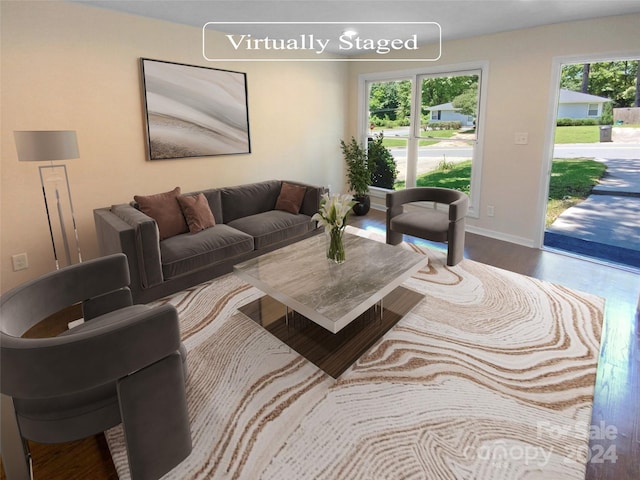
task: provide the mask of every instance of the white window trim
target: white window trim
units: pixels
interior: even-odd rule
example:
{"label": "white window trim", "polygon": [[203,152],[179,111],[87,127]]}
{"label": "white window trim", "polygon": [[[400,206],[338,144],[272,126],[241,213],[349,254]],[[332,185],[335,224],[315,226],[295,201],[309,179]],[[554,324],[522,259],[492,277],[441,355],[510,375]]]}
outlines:
{"label": "white window trim", "polygon": [[[476,146],[474,153],[470,190],[471,191],[468,217],[479,218],[480,192],[482,184],[481,178],[483,157],[487,91],[488,91],[489,61],[477,61],[467,63],[433,66],[417,69],[412,69],[361,74],[358,77],[358,112],[357,117],[358,137],[362,143],[366,142],[368,129],[368,116],[364,115],[368,100],[367,82],[401,80],[410,79],[413,83],[413,91],[411,119],[411,123],[414,127],[411,131],[408,143],[408,149],[415,148],[414,145],[420,140],[415,134],[415,127],[414,118],[419,118],[419,111],[421,107],[421,101],[416,101],[419,89],[417,86],[419,77],[426,75],[451,74],[473,70],[480,70],[481,74],[479,93],[479,114],[476,124]],[[370,191],[377,196],[386,189],[371,187]],[[412,167],[408,164],[408,178]]]}

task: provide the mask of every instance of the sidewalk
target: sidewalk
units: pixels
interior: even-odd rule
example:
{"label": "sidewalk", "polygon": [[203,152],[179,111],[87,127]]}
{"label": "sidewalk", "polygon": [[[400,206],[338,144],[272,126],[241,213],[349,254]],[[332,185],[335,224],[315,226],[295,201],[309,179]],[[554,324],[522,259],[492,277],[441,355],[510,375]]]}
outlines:
{"label": "sidewalk", "polygon": [[545,246],[598,258],[640,268],[640,158],[635,160],[623,159],[597,159],[607,165],[607,170],[599,185],[594,188],[591,195],[583,202],[565,211],[545,232]]}

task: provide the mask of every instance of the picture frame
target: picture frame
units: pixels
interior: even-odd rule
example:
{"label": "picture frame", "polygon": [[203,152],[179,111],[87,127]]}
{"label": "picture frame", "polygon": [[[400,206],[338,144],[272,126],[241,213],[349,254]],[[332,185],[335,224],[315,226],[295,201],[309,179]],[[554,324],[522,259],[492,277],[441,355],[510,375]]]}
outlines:
{"label": "picture frame", "polygon": [[241,72],[142,58],[141,67],[144,99],[148,156],[149,160],[175,159],[251,153],[248,109],[247,78],[245,73]]}

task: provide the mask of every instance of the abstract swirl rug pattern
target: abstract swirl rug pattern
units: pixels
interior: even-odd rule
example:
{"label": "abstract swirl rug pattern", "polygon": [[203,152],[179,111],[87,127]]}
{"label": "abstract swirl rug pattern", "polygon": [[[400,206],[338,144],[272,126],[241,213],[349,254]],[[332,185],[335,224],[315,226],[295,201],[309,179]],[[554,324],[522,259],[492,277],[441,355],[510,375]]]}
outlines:
{"label": "abstract swirl rug pattern", "polygon": [[[589,429],[604,305],[603,299],[467,260],[448,268],[442,253],[403,244],[430,257],[429,265],[403,285],[426,294],[424,299],[336,381],[237,311],[237,308],[263,295],[231,274],[164,299],[178,307],[189,364],[187,391],[194,449],[190,456],[165,477],[169,479],[552,479],[583,479],[587,460]],[[119,426],[106,433],[119,478],[129,478],[122,430]]]}

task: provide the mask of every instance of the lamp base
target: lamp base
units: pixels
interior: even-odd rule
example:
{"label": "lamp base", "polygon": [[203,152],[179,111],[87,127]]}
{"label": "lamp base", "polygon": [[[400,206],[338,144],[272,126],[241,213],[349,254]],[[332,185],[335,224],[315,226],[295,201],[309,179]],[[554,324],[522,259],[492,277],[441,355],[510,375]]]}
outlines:
{"label": "lamp base", "polygon": [[44,202],[55,261],[56,269],[76,263],[82,262],[77,229],[66,167],[65,165],[57,165],[40,166],[39,170]]}

